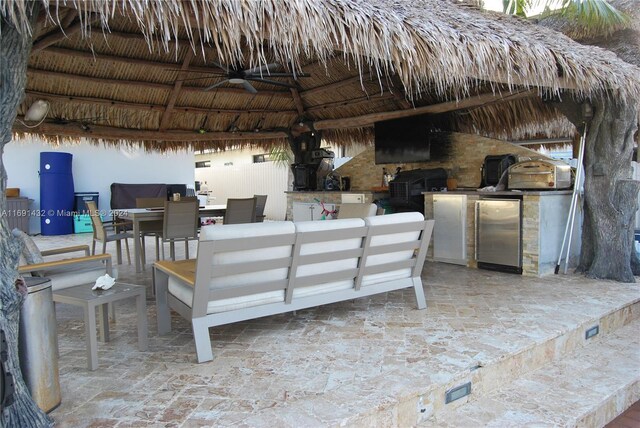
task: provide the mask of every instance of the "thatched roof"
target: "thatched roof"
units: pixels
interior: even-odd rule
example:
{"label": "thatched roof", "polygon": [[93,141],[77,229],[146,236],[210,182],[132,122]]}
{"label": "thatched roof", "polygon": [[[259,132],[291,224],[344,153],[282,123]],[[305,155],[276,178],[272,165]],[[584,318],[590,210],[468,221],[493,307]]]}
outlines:
{"label": "thatched roof", "polygon": [[[34,100],[45,99],[51,104],[46,121],[33,129],[16,120],[14,132],[39,134],[51,139],[61,138],[143,142],[147,147],[169,149],[190,144],[197,148],[243,144],[268,145],[285,143],[288,133],[312,128],[339,142],[368,140],[371,126],[376,121],[413,114],[488,109],[483,117],[498,130],[509,124],[493,112],[517,102],[535,110],[521,111],[522,115],[536,120],[541,95],[560,94],[584,97],[606,94],[622,100],[640,100],[640,71],[608,51],[578,44],[559,33],[516,18],[478,10],[450,0],[255,0],[145,1],[91,0],[79,2],[42,0],[43,9],[33,30],[28,25],[25,0],[0,3],[0,11],[9,21],[34,34],[25,99],[17,114],[20,120]],[[258,93],[254,95],[229,82],[208,91],[202,90],[224,79],[215,63],[239,64],[245,69],[272,63],[281,64],[274,71],[309,75],[295,80],[271,77],[293,88],[252,81]]]}

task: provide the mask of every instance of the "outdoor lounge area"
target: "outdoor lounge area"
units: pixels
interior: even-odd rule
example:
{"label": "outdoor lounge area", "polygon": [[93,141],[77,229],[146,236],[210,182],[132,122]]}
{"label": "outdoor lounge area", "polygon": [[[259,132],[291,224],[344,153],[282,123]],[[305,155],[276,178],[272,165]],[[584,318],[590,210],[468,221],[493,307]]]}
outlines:
{"label": "outdoor lounge area", "polygon": [[[60,427],[113,426],[309,426],[525,426],[602,426],[639,399],[639,285],[590,280],[575,274],[535,278],[426,261],[422,276],[428,309],[417,311],[414,291],[408,289],[211,328],[213,361],[197,365],[193,335],[190,324],[173,312],[171,333],[161,336],[157,334],[155,301],[151,292],[151,269],[137,274],[133,265],[119,265],[119,280],[147,287],[148,350],[138,350],[134,301],[126,301],[116,307],[116,322],[111,324],[111,341],[98,345],[99,365],[96,371],[87,371],[81,309],[71,305],[57,305],[60,377],[62,404],[49,414]],[[90,243],[90,234],[34,238],[41,249]],[[445,392],[471,381],[471,395],[445,405]],[[599,324],[599,335],[585,342],[585,330]],[[178,257],[182,257],[183,246],[177,246]]]}
{"label": "outdoor lounge area", "polygon": [[[502,1],[478,0],[15,0],[0,2],[2,103],[0,118],[0,427],[456,427],[603,427],[640,401],[640,167],[636,153],[640,142],[640,11],[635,0]],[[37,395],[60,384],[45,406]],[[71,261],[63,250],[83,255]]]}

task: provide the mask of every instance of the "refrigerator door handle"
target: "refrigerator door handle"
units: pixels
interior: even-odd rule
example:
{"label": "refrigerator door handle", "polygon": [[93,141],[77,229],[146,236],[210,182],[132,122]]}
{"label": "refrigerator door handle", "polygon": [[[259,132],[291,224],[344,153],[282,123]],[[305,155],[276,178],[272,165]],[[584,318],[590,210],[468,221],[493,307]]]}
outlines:
{"label": "refrigerator door handle", "polygon": [[477,263],[478,257],[478,252],[479,228],[478,224],[479,216],[479,210],[480,202],[476,200],[475,204],[474,221],[474,233],[475,237],[474,248],[474,256]]}

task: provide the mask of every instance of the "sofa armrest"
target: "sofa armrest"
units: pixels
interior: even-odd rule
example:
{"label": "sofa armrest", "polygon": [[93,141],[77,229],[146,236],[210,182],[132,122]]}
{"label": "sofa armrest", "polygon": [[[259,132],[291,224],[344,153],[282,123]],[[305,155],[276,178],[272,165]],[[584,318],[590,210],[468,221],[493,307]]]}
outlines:
{"label": "sofa armrest", "polygon": [[107,273],[111,273],[111,254],[102,254],[98,255],[60,260],[49,262],[18,266],[18,273],[25,273],[49,270],[55,270],[56,268],[76,265],[94,261],[106,261],[107,265]]}
{"label": "sofa armrest", "polygon": [[88,245],[76,245],[78,246],[73,246],[41,251],[42,256],[46,256],[53,255],[62,254],[79,251],[84,251],[86,256],[90,256],[90,250]]}
{"label": "sofa armrest", "polygon": [[163,272],[168,276],[176,277],[185,283],[193,287],[195,286],[196,259],[187,259],[189,260],[171,261],[159,261],[154,263],[155,268]]}

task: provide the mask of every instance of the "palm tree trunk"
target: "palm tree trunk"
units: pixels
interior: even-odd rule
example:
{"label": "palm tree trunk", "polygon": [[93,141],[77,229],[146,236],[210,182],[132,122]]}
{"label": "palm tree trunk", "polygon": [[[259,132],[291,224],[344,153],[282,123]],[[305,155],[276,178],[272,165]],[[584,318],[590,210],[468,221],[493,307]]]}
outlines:
{"label": "palm tree trunk", "polygon": [[[0,425],[8,427],[35,427],[52,426],[52,421],[34,402],[23,380],[20,369],[18,351],[18,331],[20,310],[25,296],[16,287],[18,260],[22,245],[9,232],[6,216],[1,215],[0,223],[0,327],[6,335],[8,350],[8,359],[4,367],[13,375],[14,387],[13,403],[3,410]],[[2,89],[0,93],[0,212],[5,212],[7,205],[5,193],[7,182],[7,176],[2,157],[5,145],[12,140],[12,126],[16,116],[16,111],[23,97],[26,80],[26,69],[32,42],[31,34],[20,31],[5,19],[1,21],[0,58],[0,85]],[[32,16],[36,16],[39,9],[39,3],[32,1]]]}

